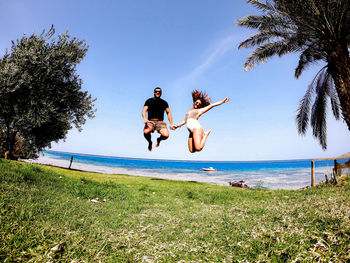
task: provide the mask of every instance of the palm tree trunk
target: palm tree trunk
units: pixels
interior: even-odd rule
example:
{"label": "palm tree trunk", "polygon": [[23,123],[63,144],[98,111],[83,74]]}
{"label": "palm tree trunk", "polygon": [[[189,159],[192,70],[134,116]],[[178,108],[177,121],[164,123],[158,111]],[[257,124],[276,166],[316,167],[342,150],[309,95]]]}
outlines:
{"label": "palm tree trunk", "polygon": [[342,111],[342,116],[348,127],[349,132],[350,130],[350,75],[350,68],[346,71],[348,72],[348,76],[346,78],[338,77],[338,81],[339,83],[336,87]]}
{"label": "palm tree trunk", "polygon": [[329,68],[333,78],[339,99],[343,118],[347,125],[349,132],[350,130],[350,60],[349,53],[347,47],[343,48],[339,45],[336,49],[333,49],[332,55],[329,61]]}

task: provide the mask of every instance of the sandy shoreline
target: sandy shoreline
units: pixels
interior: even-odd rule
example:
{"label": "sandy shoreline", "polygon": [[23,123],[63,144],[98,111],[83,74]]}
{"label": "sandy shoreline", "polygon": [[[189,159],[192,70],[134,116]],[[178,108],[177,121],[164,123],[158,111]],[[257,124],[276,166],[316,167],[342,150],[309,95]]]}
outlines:
{"label": "sandy shoreline", "polygon": [[[71,168],[75,170],[105,174],[123,174],[135,176],[140,176],[183,181],[193,181],[197,182],[228,186],[230,181],[238,181],[242,180],[251,187],[261,186],[273,190],[279,189],[292,190],[299,189],[310,185],[309,169],[299,169],[295,175],[291,176],[288,172],[276,174],[277,173],[263,173],[256,171],[251,171],[248,173],[226,173],[221,172],[209,173],[204,173],[201,171],[175,172],[164,170],[165,171],[150,168],[150,169],[130,169],[119,167],[105,166],[73,160]],[[23,160],[23,161],[32,163],[55,166],[68,169],[71,160],[55,158],[48,155],[44,155],[35,160]]]}
{"label": "sandy shoreline", "polygon": [[[217,176],[212,176],[208,177],[198,176],[194,173],[174,174],[170,174],[151,171],[148,172],[144,170],[130,169],[123,168],[117,167],[109,167],[98,165],[73,161],[71,167],[71,169],[80,171],[93,172],[104,174],[122,174],[136,176],[150,177],[164,179],[184,181],[194,181],[198,182],[214,184],[219,185],[229,185],[228,182],[217,182]],[[47,165],[68,169],[71,160],[58,159],[50,158],[46,156],[42,156],[35,160],[23,160],[23,161],[31,163]]]}

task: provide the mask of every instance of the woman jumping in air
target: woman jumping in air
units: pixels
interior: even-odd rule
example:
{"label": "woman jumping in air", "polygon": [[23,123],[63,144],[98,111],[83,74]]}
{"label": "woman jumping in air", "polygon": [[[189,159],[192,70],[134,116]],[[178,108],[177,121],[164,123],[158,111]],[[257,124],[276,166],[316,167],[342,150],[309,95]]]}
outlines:
{"label": "woman jumping in air", "polygon": [[188,110],[186,114],[185,118],[182,122],[175,126],[175,129],[187,123],[187,127],[189,132],[189,137],[188,141],[189,151],[192,153],[202,150],[205,144],[207,138],[211,131],[212,130],[208,130],[205,133],[198,120],[200,116],[206,112],[214,107],[222,104],[229,101],[229,98],[226,97],[224,100],[211,104],[210,105],[211,100],[206,93],[195,90],[192,93],[193,103],[193,108]]}

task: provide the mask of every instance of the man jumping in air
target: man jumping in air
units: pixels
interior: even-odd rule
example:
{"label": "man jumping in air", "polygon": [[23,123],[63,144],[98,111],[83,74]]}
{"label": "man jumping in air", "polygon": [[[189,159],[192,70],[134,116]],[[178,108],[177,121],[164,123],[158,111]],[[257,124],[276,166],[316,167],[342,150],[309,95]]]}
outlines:
{"label": "man jumping in air", "polygon": [[[170,124],[170,129],[174,129],[172,116],[169,107],[168,103],[164,100],[160,98],[162,93],[161,88],[157,87],[154,90],[154,97],[147,99],[144,105],[142,112],[143,122],[145,123],[144,132],[144,136],[148,143],[148,150],[152,152],[152,144],[151,135],[155,130],[161,135],[157,139],[156,146],[157,148],[162,140],[166,140],[169,136],[169,131],[166,124],[163,120],[164,120],[164,111],[166,111]],[[148,117],[145,115],[148,114]]]}

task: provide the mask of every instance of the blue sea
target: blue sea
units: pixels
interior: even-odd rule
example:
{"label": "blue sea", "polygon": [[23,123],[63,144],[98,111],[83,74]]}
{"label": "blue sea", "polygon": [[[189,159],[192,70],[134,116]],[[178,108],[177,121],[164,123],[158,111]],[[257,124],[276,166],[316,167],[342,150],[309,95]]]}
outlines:
{"label": "blue sea", "polygon": [[[52,151],[45,151],[35,162],[69,168],[71,158],[73,155],[72,169],[76,169],[111,174],[126,174],[176,180],[192,181],[223,185],[229,185],[229,182],[241,181],[242,180],[251,187],[259,187],[271,189],[296,189],[311,185],[311,160],[260,161],[238,162],[200,161],[166,160],[111,157]],[[316,163],[316,171],[315,178],[316,183],[325,180],[325,174],[329,176],[332,171],[334,161],[323,161]],[[216,172],[206,172],[201,169],[210,167],[216,168]]]}

